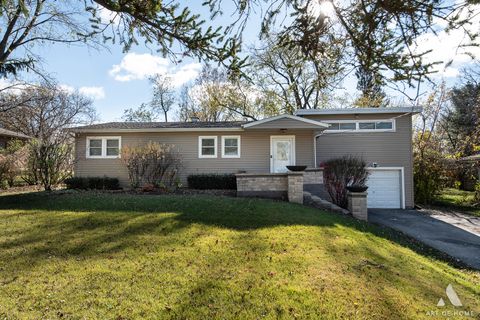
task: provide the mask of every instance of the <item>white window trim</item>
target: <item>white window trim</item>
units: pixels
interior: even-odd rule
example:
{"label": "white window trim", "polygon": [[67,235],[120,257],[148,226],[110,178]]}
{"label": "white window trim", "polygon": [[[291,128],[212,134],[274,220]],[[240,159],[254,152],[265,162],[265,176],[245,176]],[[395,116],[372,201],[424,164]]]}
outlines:
{"label": "white window trim", "polygon": [[[217,158],[218,141],[218,137],[216,136],[199,136],[198,139],[198,157],[201,158]],[[205,139],[214,139],[214,155],[202,155],[202,140]]]}
{"label": "white window trim", "polygon": [[[329,130],[327,129],[323,132],[328,133],[368,133],[391,132],[395,132],[396,130],[396,120],[394,119],[362,119],[360,120],[357,119],[353,120],[323,120],[323,122],[328,123],[353,123],[357,124],[355,130]],[[360,129],[359,127],[359,123],[362,122],[391,122],[392,124],[392,129]]]}
{"label": "white window trim", "polygon": [[[241,136],[237,135],[233,136],[222,136],[222,158],[240,158],[241,156]],[[238,153],[237,155],[226,155],[225,152],[225,139],[237,139]]]}
{"label": "white window trim", "polygon": [[[87,136],[86,139],[86,158],[89,159],[114,159],[121,158],[121,136]],[[107,156],[107,140],[118,140],[119,142],[119,154],[115,156]],[[91,156],[90,153],[90,140],[101,140],[102,142],[102,148],[101,146],[102,151],[100,156]]]}

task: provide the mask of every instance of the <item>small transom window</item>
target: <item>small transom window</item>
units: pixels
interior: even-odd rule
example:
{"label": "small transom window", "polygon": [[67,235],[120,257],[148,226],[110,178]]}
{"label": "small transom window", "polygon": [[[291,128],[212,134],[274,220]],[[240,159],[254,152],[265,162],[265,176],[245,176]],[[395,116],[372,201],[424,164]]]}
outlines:
{"label": "small transom window", "polygon": [[360,132],[365,131],[369,132],[380,131],[378,132],[385,131],[394,131],[394,120],[382,120],[380,121],[349,121],[341,122],[343,121],[329,123],[330,127],[325,131],[330,132]]}

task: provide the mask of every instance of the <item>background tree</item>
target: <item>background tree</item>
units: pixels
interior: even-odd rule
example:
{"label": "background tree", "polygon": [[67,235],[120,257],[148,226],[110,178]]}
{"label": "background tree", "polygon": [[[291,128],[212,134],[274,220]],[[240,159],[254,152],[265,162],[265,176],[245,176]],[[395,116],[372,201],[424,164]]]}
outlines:
{"label": "background tree", "polygon": [[[187,2],[144,1],[96,0],[67,4],[50,0],[7,0],[1,2],[0,7],[3,28],[0,33],[0,75],[12,75],[22,70],[33,68],[39,60],[35,57],[34,46],[47,42],[99,44],[103,41],[121,43],[126,51],[140,42],[140,38],[147,44],[154,45],[158,51],[178,62],[186,56],[220,63],[227,67],[230,77],[242,74],[241,68],[245,66],[245,58],[240,58],[240,46],[243,29],[252,12],[262,12],[261,35],[266,36],[278,29],[282,48],[300,47],[303,54],[314,58],[329,49],[325,41],[338,40],[345,41],[344,53],[354,58],[344,63],[363,69],[358,74],[368,73],[376,84],[391,85],[400,82],[411,85],[426,78],[432,73],[435,64],[421,58],[429,52],[419,52],[414,48],[420,36],[431,31],[438,32],[441,24],[448,30],[462,28],[466,33],[467,40],[463,45],[478,44],[478,28],[472,26],[474,14],[473,5],[478,4],[478,0],[454,1],[449,2],[433,0],[422,1],[408,0],[377,1],[373,0],[357,1],[298,0],[282,0],[271,3],[254,0],[232,1],[236,8],[232,13],[236,16],[231,25],[215,28],[215,18],[225,12],[225,0],[206,0],[199,12],[189,11]],[[200,13],[210,12],[208,25]],[[102,11],[106,11],[111,18],[102,20]],[[291,17],[284,20],[285,13]],[[181,57],[175,54],[181,51]]]}
{"label": "background tree", "polygon": [[151,122],[156,120],[157,119],[157,115],[150,109],[150,107],[143,103],[136,109],[133,108],[125,109],[122,118],[123,121],[134,122]]}
{"label": "background tree", "polygon": [[[36,63],[40,60],[34,53],[33,48],[37,45],[46,43],[83,43],[94,45],[109,41],[122,44],[125,50],[129,50],[132,45],[139,43],[138,36],[142,37],[145,42],[156,45],[159,51],[173,59],[177,58],[171,47],[176,46],[182,49],[183,56],[190,56],[207,60],[214,60],[228,65],[237,70],[243,63],[236,55],[239,43],[235,37],[225,37],[225,31],[219,28],[205,26],[205,20],[198,15],[191,12],[186,4],[182,7],[178,2],[152,1],[89,0],[84,2],[65,3],[49,0],[7,0],[0,3],[0,24],[5,27],[0,32],[0,76],[13,75],[25,69],[35,70]],[[111,19],[101,20],[101,10],[111,14]]]}
{"label": "background tree", "polygon": [[276,36],[267,36],[260,48],[253,51],[251,73],[255,84],[263,90],[276,94],[279,100],[283,102],[282,111],[286,113],[292,113],[298,109],[311,109],[323,107],[325,93],[333,91],[341,81],[343,76],[341,63],[342,59],[342,41],[333,39],[323,40],[319,37],[318,41],[323,43],[321,52],[312,52],[304,53],[299,45],[295,44],[285,46],[283,42],[290,40]]}
{"label": "background tree", "polygon": [[[458,157],[462,157],[471,155],[478,151],[480,144],[480,138],[478,135],[480,127],[480,84],[472,81],[476,79],[469,79],[466,83],[456,87],[451,90],[451,96],[452,108],[445,117],[443,124],[446,130],[446,134],[453,149],[458,155]],[[477,80],[480,81],[480,76]]]}
{"label": "background tree", "polygon": [[152,99],[150,103],[153,112],[163,113],[164,118],[165,122],[168,122],[168,113],[171,109],[175,103],[175,93],[173,89],[172,83],[172,79],[169,77],[161,74],[157,74],[149,79],[149,80],[152,85]]}
{"label": "background tree", "polygon": [[[73,138],[66,128],[76,125],[91,123],[95,118],[96,114],[92,105],[92,101],[77,93],[71,93],[51,84],[41,84],[43,85],[24,88],[20,94],[4,94],[8,96],[5,100],[17,105],[16,107],[0,115],[0,125],[7,129],[23,133],[35,138],[29,144],[29,174],[26,178],[30,183],[40,182],[46,190],[50,190],[55,185],[62,181],[72,173],[73,155]],[[19,106],[17,101],[29,101]]]}
{"label": "background tree", "polygon": [[[447,143],[446,144],[446,150],[451,154],[453,159],[458,159],[478,153],[480,150],[480,77],[479,66],[478,64],[472,68],[465,70],[461,76],[461,84],[455,87],[451,91],[451,107],[442,119],[442,125]],[[468,163],[464,162],[457,165],[452,172],[455,172],[455,179],[460,182],[460,187],[465,190],[474,190],[478,174],[474,163]]]}
{"label": "background tree", "polygon": [[424,108],[416,127],[414,133],[413,141],[414,171],[414,187],[415,201],[418,203],[431,203],[440,190],[445,187],[448,167],[448,157],[443,139],[443,128],[439,125],[443,116],[448,112],[449,104],[449,92],[444,83],[435,87],[426,100],[422,104]]}
{"label": "background tree", "polygon": [[219,121],[250,120],[255,120],[279,114],[280,110],[281,102],[273,92],[268,90],[264,91],[250,82],[243,79],[230,79],[227,74],[227,71],[221,68],[216,68],[209,65],[205,65],[193,85],[188,85],[183,87],[180,92],[179,103],[179,118],[183,121],[188,121],[194,117],[202,121],[212,122]]}

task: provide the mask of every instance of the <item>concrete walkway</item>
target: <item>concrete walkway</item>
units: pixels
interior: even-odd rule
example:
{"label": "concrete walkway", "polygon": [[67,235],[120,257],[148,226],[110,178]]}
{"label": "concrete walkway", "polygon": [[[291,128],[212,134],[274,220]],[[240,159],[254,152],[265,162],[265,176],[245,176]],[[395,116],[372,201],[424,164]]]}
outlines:
{"label": "concrete walkway", "polygon": [[406,210],[369,209],[369,221],[378,224],[390,227],[399,231],[428,245],[449,255],[460,260],[470,267],[480,270],[480,218],[473,217],[460,214],[451,214],[444,212]]}

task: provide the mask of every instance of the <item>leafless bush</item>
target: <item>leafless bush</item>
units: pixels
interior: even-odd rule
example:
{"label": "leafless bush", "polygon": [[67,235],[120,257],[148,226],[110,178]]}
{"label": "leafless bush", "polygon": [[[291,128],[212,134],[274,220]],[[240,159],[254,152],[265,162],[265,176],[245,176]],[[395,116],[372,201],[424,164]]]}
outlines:
{"label": "leafless bush", "polygon": [[0,151],[0,183],[2,187],[14,187],[15,179],[20,176],[25,167],[27,160],[27,149],[21,141],[9,141],[8,145],[5,149]]}
{"label": "leafless bush", "polygon": [[324,176],[324,182],[327,190],[334,203],[343,208],[347,208],[348,204],[347,193],[346,186],[365,186],[369,174],[367,170],[365,161],[351,156],[343,156],[345,157],[330,160],[325,163]]}
{"label": "leafless bush", "polygon": [[181,158],[173,145],[155,143],[150,141],[147,145],[134,147],[123,147],[121,158],[127,169],[131,187],[137,188],[143,183],[154,185],[156,187],[171,189],[177,187],[178,174],[181,164]]}

